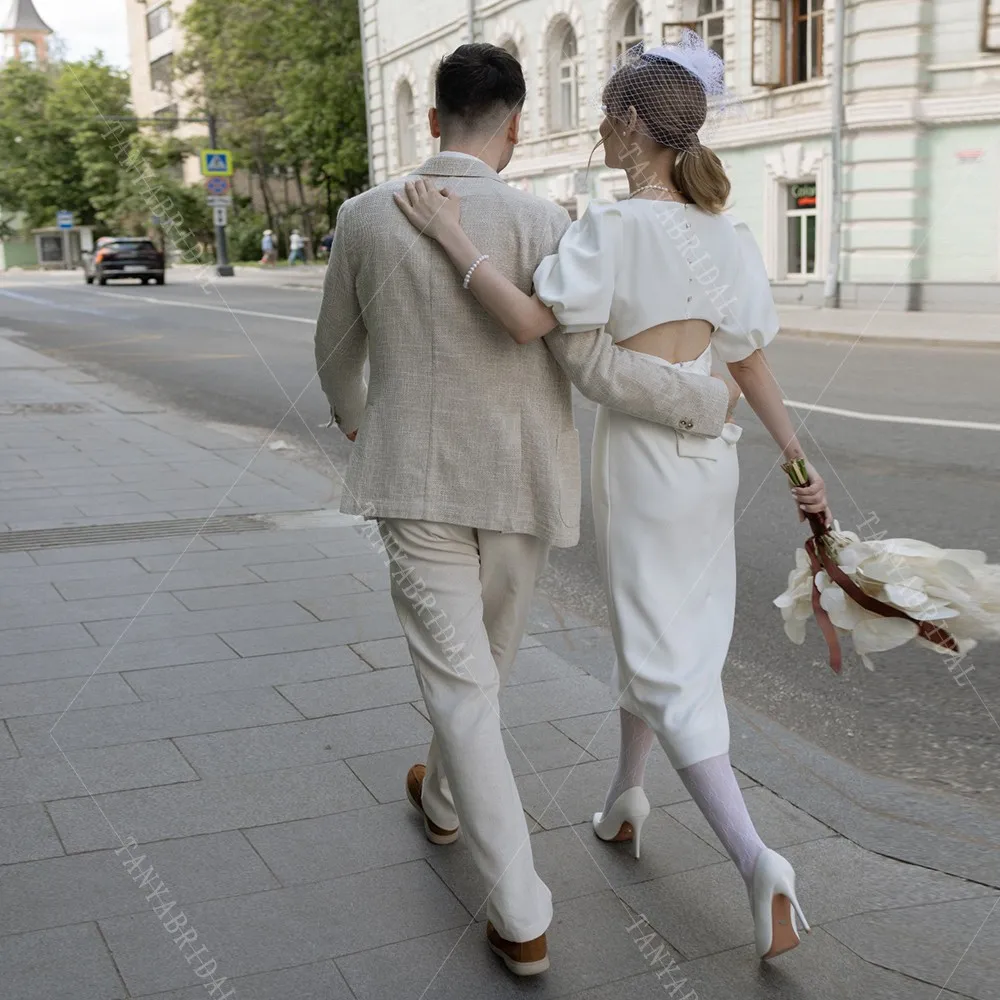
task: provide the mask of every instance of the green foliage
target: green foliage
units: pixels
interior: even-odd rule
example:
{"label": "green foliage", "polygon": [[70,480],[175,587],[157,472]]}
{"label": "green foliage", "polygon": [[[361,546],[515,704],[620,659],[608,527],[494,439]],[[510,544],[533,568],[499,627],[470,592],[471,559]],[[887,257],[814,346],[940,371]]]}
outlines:
{"label": "green foliage", "polygon": [[52,226],[57,210],[72,210],[78,224],[94,226],[98,235],[110,233],[138,235],[147,233],[156,204],[168,204],[183,228],[204,242],[212,238],[211,218],[200,189],[185,187],[180,180],[180,163],[191,147],[174,139],[164,140],[140,134],[132,117],[128,76],[95,58],[88,61],[55,64],[43,69],[13,61],[0,70],[0,204],[7,213],[25,213],[30,227]]}
{"label": "green foliage", "polygon": [[263,230],[268,228],[266,217],[248,205],[241,205],[230,216],[227,231],[231,260],[236,261],[258,261],[262,253],[260,243]]}
{"label": "green foliage", "polygon": [[220,119],[220,143],[235,150],[239,164],[248,165],[262,187],[272,228],[287,228],[288,206],[283,205],[274,177],[285,172],[294,176],[300,204],[296,212],[310,231],[314,215],[326,215],[330,224],[340,202],[361,190],[368,180],[367,143],[357,0],[194,0],[184,14],[185,50],[178,64],[180,74],[196,83],[190,95],[205,113],[210,110]]}

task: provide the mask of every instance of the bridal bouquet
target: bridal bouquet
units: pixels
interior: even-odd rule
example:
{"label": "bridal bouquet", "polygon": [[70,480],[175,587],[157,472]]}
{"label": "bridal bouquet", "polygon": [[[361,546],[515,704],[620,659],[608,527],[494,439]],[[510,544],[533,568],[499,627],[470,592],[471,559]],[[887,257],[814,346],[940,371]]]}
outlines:
{"label": "bridal bouquet", "polygon": [[[1000,566],[987,563],[985,553],[974,550],[942,549],[914,539],[863,540],[852,532],[826,528],[818,516],[808,517],[814,534],[796,554],[796,568],[789,574],[788,587],[773,603],[782,610],[786,635],[798,645],[805,641],[807,619],[815,617],[829,648],[831,669],[841,672],[840,635],[851,634],[855,649],[868,669],[875,667],[868,654],[896,648],[914,639],[941,653],[964,654],[980,640],[1000,640]],[[804,460],[782,466],[795,486],[809,484]]]}

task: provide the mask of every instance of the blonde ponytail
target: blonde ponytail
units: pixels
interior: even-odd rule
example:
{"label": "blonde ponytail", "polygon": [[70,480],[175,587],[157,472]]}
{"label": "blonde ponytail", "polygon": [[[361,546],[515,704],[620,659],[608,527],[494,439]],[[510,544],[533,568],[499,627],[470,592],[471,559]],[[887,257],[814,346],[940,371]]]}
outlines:
{"label": "blonde ponytail", "polygon": [[682,151],[678,152],[673,168],[673,184],[688,200],[707,213],[718,214],[724,210],[732,188],[721,161],[714,152],[706,147],[700,146],[692,152]]}

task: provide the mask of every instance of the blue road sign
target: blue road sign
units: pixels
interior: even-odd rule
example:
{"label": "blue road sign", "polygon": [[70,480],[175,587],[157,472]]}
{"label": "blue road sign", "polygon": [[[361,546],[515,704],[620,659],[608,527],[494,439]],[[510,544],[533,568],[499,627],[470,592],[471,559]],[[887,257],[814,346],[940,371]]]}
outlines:
{"label": "blue road sign", "polygon": [[72,212],[66,211],[59,211],[56,218],[58,228],[63,229],[71,229],[74,225],[74,216]]}

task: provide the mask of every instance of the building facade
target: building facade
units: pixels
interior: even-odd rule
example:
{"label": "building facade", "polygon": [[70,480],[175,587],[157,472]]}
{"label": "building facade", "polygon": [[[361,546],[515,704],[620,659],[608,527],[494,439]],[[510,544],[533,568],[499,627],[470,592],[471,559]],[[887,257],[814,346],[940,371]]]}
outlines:
{"label": "building facade", "polygon": [[[192,0],[126,0],[132,100],[137,117],[152,122],[163,122],[159,127],[181,138],[194,138],[206,135],[206,125],[195,122],[187,122],[182,119],[194,116],[191,107],[184,97],[184,88],[176,78],[174,65],[183,45],[183,33],[179,19]],[[183,179],[187,184],[201,181],[198,157],[190,157],[183,164]]]}
{"label": "building facade", "polygon": [[[588,170],[601,116],[598,97],[609,67],[620,52],[640,39],[650,44],[674,40],[684,26],[698,31],[727,61],[727,84],[743,103],[710,137],[733,182],[732,210],[748,222],[759,239],[778,301],[820,304],[828,264],[832,206],[831,105],[835,0],[471,0],[362,0],[373,180],[402,175],[433,151],[425,116],[433,102],[434,74],[440,57],[471,37],[505,46],[522,60],[528,82],[522,143],[506,173],[509,182],[581,213],[590,199],[612,200],[625,194],[624,174],[606,170],[599,150]],[[1000,59],[1000,0],[845,0],[843,223],[839,269],[843,304],[902,309],[1000,311]]]}

